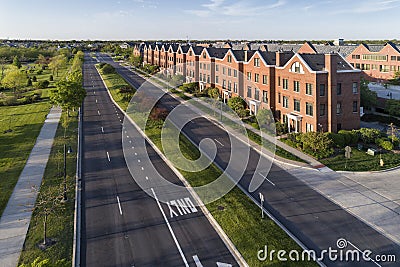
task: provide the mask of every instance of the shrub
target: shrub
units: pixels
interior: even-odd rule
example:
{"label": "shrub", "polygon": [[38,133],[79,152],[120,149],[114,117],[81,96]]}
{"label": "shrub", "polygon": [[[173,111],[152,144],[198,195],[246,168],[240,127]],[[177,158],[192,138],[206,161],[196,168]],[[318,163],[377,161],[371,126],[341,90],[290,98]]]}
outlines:
{"label": "shrub", "polygon": [[334,144],[337,148],[343,148],[349,143],[347,142],[346,141],[346,136],[345,134],[327,133],[326,135]]}
{"label": "shrub", "polygon": [[27,86],[30,87],[28,86],[32,86],[32,80],[29,78],[27,82]]}
{"label": "shrub", "polygon": [[289,132],[288,131],[287,125],[280,122],[276,122],[276,132],[277,136],[283,135]]}
{"label": "shrub", "polygon": [[394,147],[393,143],[387,140],[381,139],[377,139],[379,143],[378,145],[382,148],[389,151],[394,149]]}
{"label": "shrub", "polygon": [[53,75],[50,75],[49,80],[50,81],[54,81],[54,79]]}
{"label": "shrub", "polygon": [[3,102],[3,105],[8,106],[12,106],[18,104],[18,100],[17,97],[13,96],[9,96],[5,98]]}
{"label": "shrub", "polygon": [[33,76],[32,79],[33,82],[37,82],[37,77],[35,76]]}
{"label": "shrub", "polygon": [[48,88],[48,87],[50,83],[48,80],[43,80],[45,81],[39,81],[36,86],[37,89],[43,89]]}
{"label": "shrub", "polygon": [[374,143],[374,142],[377,138],[381,137],[381,132],[378,130],[377,129],[361,128],[359,131],[361,140],[365,143],[367,144]]}
{"label": "shrub", "polygon": [[43,70],[41,69],[37,71],[38,76],[39,75],[43,74]]}
{"label": "shrub", "polygon": [[99,63],[100,70],[101,69],[107,64],[103,62]]}

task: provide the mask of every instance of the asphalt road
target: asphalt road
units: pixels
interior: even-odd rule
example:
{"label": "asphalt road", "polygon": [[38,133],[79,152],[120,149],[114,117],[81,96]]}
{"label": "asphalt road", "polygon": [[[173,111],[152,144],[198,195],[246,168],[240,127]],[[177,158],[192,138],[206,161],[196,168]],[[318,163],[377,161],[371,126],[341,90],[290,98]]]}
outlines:
{"label": "asphalt road", "polygon": [[[149,155],[153,166],[171,183],[182,185],[181,181],[137,131],[134,127],[123,128],[123,115],[113,104],[94,66],[96,61],[86,55],[84,66],[84,84],[87,94],[83,107],[83,121],[82,204],[82,239],[81,266],[201,266],[217,266],[217,262],[238,266],[233,256],[200,209],[193,207],[187,211],[179,210],[179,205],[171,207],[156,200],[158,193],[163,194],[163,189],[159,184],[151,182],[155,175],[149,166],[150,162],[140,161],[144,154]],[[131,160],[137,160],[137,179],[149,180],[147,191],[154,196],[149,195],[137,185],[126,165],[122,147],[122,138],[128,138],[131,145]],[[170,192],[171,201],[180,200],[195,204],[195,199],[186,191],[182,190],[178,192]]]}
{"label": "asphalt road", "polygon": [[[251,195],[254,199],[259,200],[259,192],[263,194],[265,198],[264,207],[276,218],[299,240],[309,249],[315,250],[320,254],[322,250],[337,249],[337,241],[342,238],[349,241],[346,251],[359,249],[372,251],[372,257],[379,255],[396,255],[397,263],[373,262],[367,262],[361,259],[360,262],[331,260],[326,256],[322,262],[328,266],[398,266],[400,258],[400,247],[396,244],[378,232],[311,188],[307,185],[278,166],[274,164],[260,188],[252,193],[248,193],[248,188],[253,175],[261,175],[256,172],[259,161],[267,165],[269,160],[261,155],[255,150],[251,148],[250,153],[250,159],[244,174],[239,183],[245,192]],[[183,129],[183,133],[190,138],[193,143],[199,145],[201,140],[208,138],[219,140],[216,144],[218,151],[214,161],[219,167],[225,170],[229,163],[240,165],[240,157],[231,156],[231,144],[227,133],[205,117],[187,125]],[[101,60],[113,64],[121,75],[135,87],[138,88],[144,83],[144,79],[129,70],[114,63],[110,57],[101,54]],[[160,101],[161,105],[170,110],[179,105],[179,101],[167,94]],[[185,115],[194,112],[187,108]],[[152,90],[160,90],[153,86]],[[233,171],[232,176],[237,175]]]}

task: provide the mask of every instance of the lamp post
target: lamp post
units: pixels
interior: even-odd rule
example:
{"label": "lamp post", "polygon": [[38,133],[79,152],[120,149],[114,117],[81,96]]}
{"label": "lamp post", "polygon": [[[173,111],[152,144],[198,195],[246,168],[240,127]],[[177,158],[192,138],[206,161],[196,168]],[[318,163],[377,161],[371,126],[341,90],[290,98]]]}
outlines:
{"label": "lamp post", "polygon": [[68,201],[67,194],[67,180],[66,182],[67,175],[66,171],[67,163],[67,155],[65,154],[69,153],[68,154],[72,153],[72,151],[71,146],[68,147],[68,151],[67,149],[67,145],[65,143],[64,146],[64,169],[63,174],[64,178],[63,187],[64,187],[63,194],[63,200],[61,201],[65,202]]}

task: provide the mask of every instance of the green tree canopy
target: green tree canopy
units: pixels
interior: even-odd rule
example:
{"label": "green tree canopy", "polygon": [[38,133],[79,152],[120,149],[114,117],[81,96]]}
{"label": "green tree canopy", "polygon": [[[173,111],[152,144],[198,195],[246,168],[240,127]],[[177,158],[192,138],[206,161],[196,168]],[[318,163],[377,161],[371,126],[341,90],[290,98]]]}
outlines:
{"label": "green tree canopy", "polygon": [[11,89],[13,89],[15,95],[22,87],[24,87],[27,83],[27,75],[18,69],[15,68],[7,72],[1,82],[4,87]]}
{"label": "green tree canopy", "polygon": [[64,109],[68,111],[78,109],[81,105],[86,95],[86,92],[83,87],[81,83],[70,81],[64,81],[64,80],[57,83],[57,88],[51,92],[50,96],[52,103],[60,105]]}
{"label": "green tree canopy", "polygon": [[67,58],[62,54],[63,55],[58,55],[54,57],[50,60],[49,67],[51,70],[52,68],[53,74],[57,75],[58,78],[59,74],[59,70],[65,67],[67,63]]}
{"label": "green tree canopy", "polygon": [[376,106],[377,100],[377,93],[369,89],[368,84],[370,82],[366,81],[368,80],[362,79],[360,85],[360,90],[361,106],[362,106],[367,109],[371,109],[371,108]]}
{"label": "green tree canopy", "polygon": [[387,100],[386,103],[385,110],[392,116],[400,116],[400,102],[399,100],[389,99],[391,100]]}
{"label": "green tree canopy", "polygon": [[20,61],[18,56],[14,56],[13,61],[13,63],[11,63],[19,69],[23,66],[22,65]]}

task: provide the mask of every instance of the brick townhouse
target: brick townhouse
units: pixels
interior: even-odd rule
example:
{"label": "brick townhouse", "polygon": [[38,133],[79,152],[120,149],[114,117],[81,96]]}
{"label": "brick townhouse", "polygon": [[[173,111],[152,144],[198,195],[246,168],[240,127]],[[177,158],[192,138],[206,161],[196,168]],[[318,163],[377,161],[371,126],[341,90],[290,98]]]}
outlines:
{"label": "brick townhouse", "polygon": [[[301,46],[284,49],[278,45],[270,46],[259,46],[258,50],[223,48],[181,45],[177,46],[148,45],[143,48],[145,61],[150,64],[153,54],[153,64],[170,69],[176,74],[185,74],[187,82],[198,82],[201,90],[211,86],[219,89],[222,97],[225,102],[231,97],[240,96],[245,99],[252,114],[256,114],[261,109],[271,109],[275,115],[276,119],[286,124],[291,132],[322,131],[336,132],[342,129],[352,129],[359,128],[360,122],[360,98],[359,87],[361,71],[352,67],[340,53],[318,53],[317,48],[307,43]],[[165,50],[165,60],[159,56]]]}

